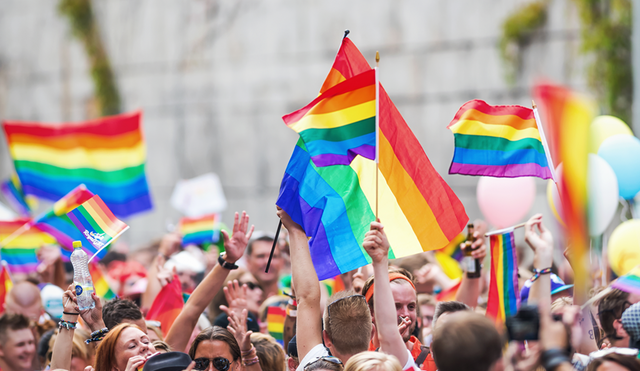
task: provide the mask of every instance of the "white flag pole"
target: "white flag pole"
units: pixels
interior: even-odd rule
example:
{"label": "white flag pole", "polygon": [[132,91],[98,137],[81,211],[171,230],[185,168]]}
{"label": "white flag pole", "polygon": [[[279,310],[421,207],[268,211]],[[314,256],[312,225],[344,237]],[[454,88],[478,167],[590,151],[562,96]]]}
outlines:
{"label": "white flag pole", "polygon": [[544,131],[543,125],[538,112],[537,107],[534,101],[532,99],[532,105],[535,119],[540,135],[541,139],[545,152],[549,168],[551,173],[552,179],[558,186],[558,181],[557,176],[555,170],[555,166],[553,162],[546,137]]}

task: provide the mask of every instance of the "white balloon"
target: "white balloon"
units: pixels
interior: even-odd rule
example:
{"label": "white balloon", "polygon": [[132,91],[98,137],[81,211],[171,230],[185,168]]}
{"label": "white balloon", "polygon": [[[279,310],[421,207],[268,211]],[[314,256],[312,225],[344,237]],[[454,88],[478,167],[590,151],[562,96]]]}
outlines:
{"label": "white balloon", "polygon": [[602,158],[594,154],[589,154],[589,172],[588,176],[589,210],[589,233],[592,238],[601,235],[606,229],[610,223],[617,209],[619,200],[618,182],[614,171],[610,165]]}

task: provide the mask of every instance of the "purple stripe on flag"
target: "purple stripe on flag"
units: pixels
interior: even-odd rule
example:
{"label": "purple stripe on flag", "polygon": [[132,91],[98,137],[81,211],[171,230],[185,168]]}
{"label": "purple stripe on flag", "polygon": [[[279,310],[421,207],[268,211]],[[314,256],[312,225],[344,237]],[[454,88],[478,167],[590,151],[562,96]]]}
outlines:
{"label": "purple stripe on flag", "polygon": [[365,144],[355,148],[349,149],[347,155],[333,154],[322,154],[314,156],[311,158],[314,164],[318,167],[322,167],[336,165],[349,165],[357,155],[360,155],[371,160],[375,160],[375,146]]}
{"label": "purple stripe on flag", "polygon": [[480,176],[505,177],[510,178],[530,176],[538,177],[544,179],[551,179],[551,173],[548,167],[543,167],[535,163],[521,164],[497,165],[485,165],[463,164],[452,162],[449,170],[449,174],[456,174]]}
{"label": "purple stripe on flag", "polygon": [[12,264],[8,262],[7,263],[9,267],[9,271],[13,274],[19,273],[22,274],[29,274],[35,272],[36,272],[38,263],[36,263]]}

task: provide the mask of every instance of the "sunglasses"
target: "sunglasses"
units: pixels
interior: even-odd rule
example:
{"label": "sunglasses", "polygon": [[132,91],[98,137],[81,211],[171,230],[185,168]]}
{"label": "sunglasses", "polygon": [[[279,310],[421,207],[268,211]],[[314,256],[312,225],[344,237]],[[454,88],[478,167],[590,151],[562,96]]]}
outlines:
{"label": "sunglasses", "polygon": [[212,359],[204,358],[198,358],[194,360],[195,364],[195,369],[202,371],[209,369],[210,362],[212,362],[214,368],[219,371],[228,371],[231,363],[228,359],[221,357],[217,357]]}
{"label": "sunglasses", "polygon": [[250,281],[242,283],[240,283],[240,286],[247,285],[247,288],[250,290],[254,290],[257,288],[262,290],[262,287],[255,283]]}
{"label": "sunglasses", "polygon": [[591,353],[589,356],[592,360],[603,357],[610,354],[617,354],[625,356],[637,356],[639,351],[638,349],[627,348],[623,348],[613,347],[615,348],[610,348],[596,351]]}
{"label": "sunglasses", "polygon": [[343,365],[342,361],[338,358],[333,356],[321,356],[323,357],[318,357],[313,360],[304,367],[305,371],[313,365],[319,362],[324,361],[332,363],[336,365],[343,366]]}

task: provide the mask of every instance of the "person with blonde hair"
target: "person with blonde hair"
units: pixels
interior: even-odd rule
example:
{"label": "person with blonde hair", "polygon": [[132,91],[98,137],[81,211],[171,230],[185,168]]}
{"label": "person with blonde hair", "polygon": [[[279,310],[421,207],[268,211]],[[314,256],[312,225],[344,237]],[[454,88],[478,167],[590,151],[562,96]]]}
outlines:
{"label": "person with blonde hair", "polygon": [[282,348],[272,336],[261,333],[252,333],[250,337],[252,345],[255,347],[256,351],[262,371],[285,371],[285,355]]}
{"label": "person with blonde hair", "polygon": [[345,365],[344,371],[402,371],[402,368],[397,358],[391,355],[380,352],[367,351],[358,354],[350,358]]}

